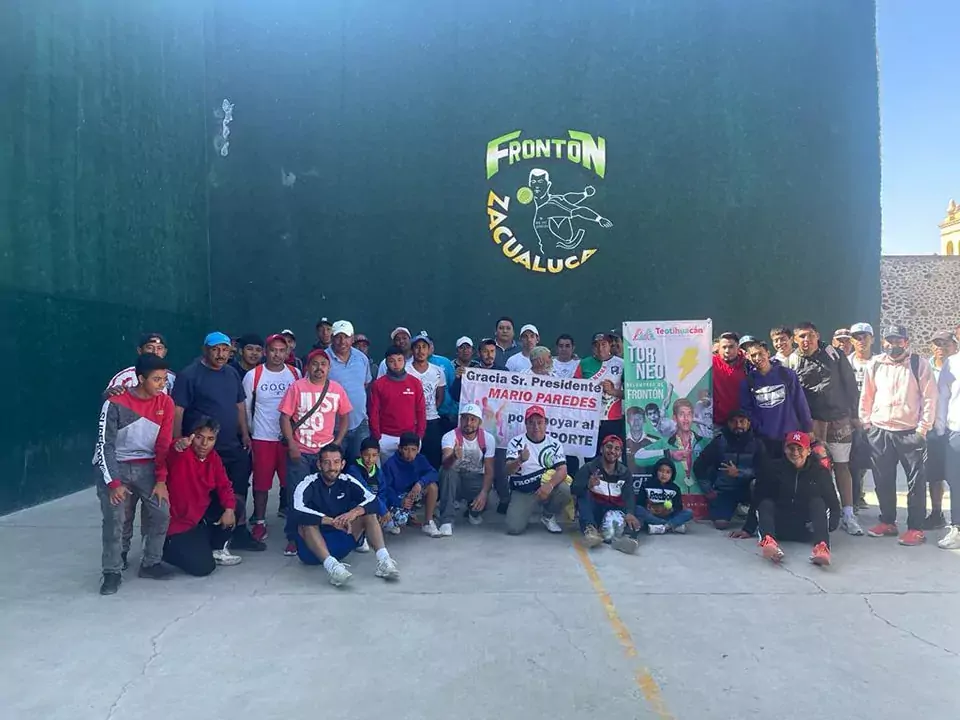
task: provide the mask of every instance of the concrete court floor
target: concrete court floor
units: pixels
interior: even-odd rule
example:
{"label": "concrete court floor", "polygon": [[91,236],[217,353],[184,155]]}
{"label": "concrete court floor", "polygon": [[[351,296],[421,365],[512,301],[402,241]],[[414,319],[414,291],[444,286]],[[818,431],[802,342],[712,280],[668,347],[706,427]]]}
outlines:
{"label": "concrete court floor", "polygon": [[[0,588],[0,713],[3,720],[165,719],[338,717],[351,720],[579,718],[806,718],[812,716],[936,719],[954,717],[960,694],[960,552],[901,547],[893,540],[834,536],[835,565],[825,570],[808,565],[806,546],[787,544],[788,560],[780,569],[761,560],[752,541],[732,541],[706,525],[693,525],[686,536],[645,537],[638,556],[625,556],[605,547],[577,552],[571,535],[551,536],[534,523],[525,537],[505,537],[498,518],[477,529],[463,524],[452,539],[429,539],[417,531],[387,540],[404,576],[394,585],[373,577],[373,556],[353,556],[354,582],[347,590],[330,587],[323,572],[282,556],[277,519],[267,553],[246,555],[242,564],[201,580],[178,575],[165,582],[141,580],[130,570],[118,596],[99,597],[99,511],[92,489],[53,502],[0,518],[0,569],[7,580]],[[876,509],[862,513],[865,521],[875,520]]]}

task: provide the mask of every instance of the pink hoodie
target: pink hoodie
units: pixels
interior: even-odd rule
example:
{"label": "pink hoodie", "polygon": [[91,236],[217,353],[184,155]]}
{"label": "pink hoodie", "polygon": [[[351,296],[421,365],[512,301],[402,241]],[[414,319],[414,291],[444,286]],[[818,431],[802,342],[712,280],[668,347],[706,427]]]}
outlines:
{"label": "pink hoodie", "polygon": [[935,423],[938,392],[936,380],[928,362],[921,358],[918,366],[919,386],[913,375],[909,352],[897,363],[887,353],[876,356],[866,365],[860,399],[859,418],[864,427],[874,426],[889,431],[930,430]]}

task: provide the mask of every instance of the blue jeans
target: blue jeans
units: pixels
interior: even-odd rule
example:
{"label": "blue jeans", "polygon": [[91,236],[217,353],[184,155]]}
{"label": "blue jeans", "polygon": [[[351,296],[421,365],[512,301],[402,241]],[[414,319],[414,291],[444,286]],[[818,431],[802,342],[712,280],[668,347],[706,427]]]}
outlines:
{"label": "blue jeans", "polygon": [[626,509],[622,506],[618,506],[598,501],[592,495],[588,489],[583,496],[577,498],[577,505],[581,532],[585,531],[587,526],[591,525],[598,529],[602,526],[604,517],[607,512],[613,510],[620,511],[626,513]]}
{"label": "blue jeans", "polygon": [[747,482],[737,487],[718,489],[716,497],[708,502],[710,520],[717,520],[730,521],[734,515],[739,504],[749,505],[751,501],[750,483]]}
{"label": "blue jeans", "polygon": [[675,527],[686,524],[692,520],[693,516],[693,512],[689,509],[685,509],[674,512],[667,517],[663,517],[655,515],[646,508],[637,507],[636,516],[640,521],[647,525],[667,525],[671,527]]}
{"label": "blue jeans", "polygon": [[344,455],[343,456],[348,465],[360,457],[360,447],[363,441],[370,436],[368,419],[364,419],[357,427],[347,432],[344,438],[342,445]]}
{"label": "blue jeans", "polygon": [[298,485],[308,475],[317,470],[318,453],[301,453],[300,461],[294,461],[287,457],[287,480],[286,491],[288,495],[288,507],[285,525],[285,534],[288,541],[295,543],[299,535],[297,527],[292,523],[291,518],[293,514],[293,496]]}

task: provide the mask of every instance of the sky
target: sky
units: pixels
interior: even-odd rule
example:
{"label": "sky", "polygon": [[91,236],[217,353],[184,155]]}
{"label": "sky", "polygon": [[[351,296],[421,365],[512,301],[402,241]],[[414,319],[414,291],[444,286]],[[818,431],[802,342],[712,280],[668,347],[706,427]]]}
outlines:
{"label": "sky", "polygon": [[939,224],[944,218],[950,198],[960,201],[960,19],[960,2],[956,0],[877,0],[882,138],[882,253],[887,254],[930,254],[939,252]]}

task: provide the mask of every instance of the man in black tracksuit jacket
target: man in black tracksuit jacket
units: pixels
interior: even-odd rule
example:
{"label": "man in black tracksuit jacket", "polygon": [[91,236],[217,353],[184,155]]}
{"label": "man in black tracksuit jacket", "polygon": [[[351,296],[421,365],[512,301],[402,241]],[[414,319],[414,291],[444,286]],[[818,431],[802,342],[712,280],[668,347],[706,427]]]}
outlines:
{"label": "man in black tracksuit jacket", "polygon": [[784,446],[785,458],[768,463],[766,470],[758,476],[754,494],[757,514],[750,513],[743,529],[744,533],[754,534],[759,523],[760,544],[764,557],[779,562],[784,557],[777,540],[789,540],[813,543],[814,547],[810,560],[817,565],[830,564],[829,533],[838,527],[841,515],[840,501],[830,473],[818,459],[810,453],[811,438],[807,433],[796,431],[786,435]]}

